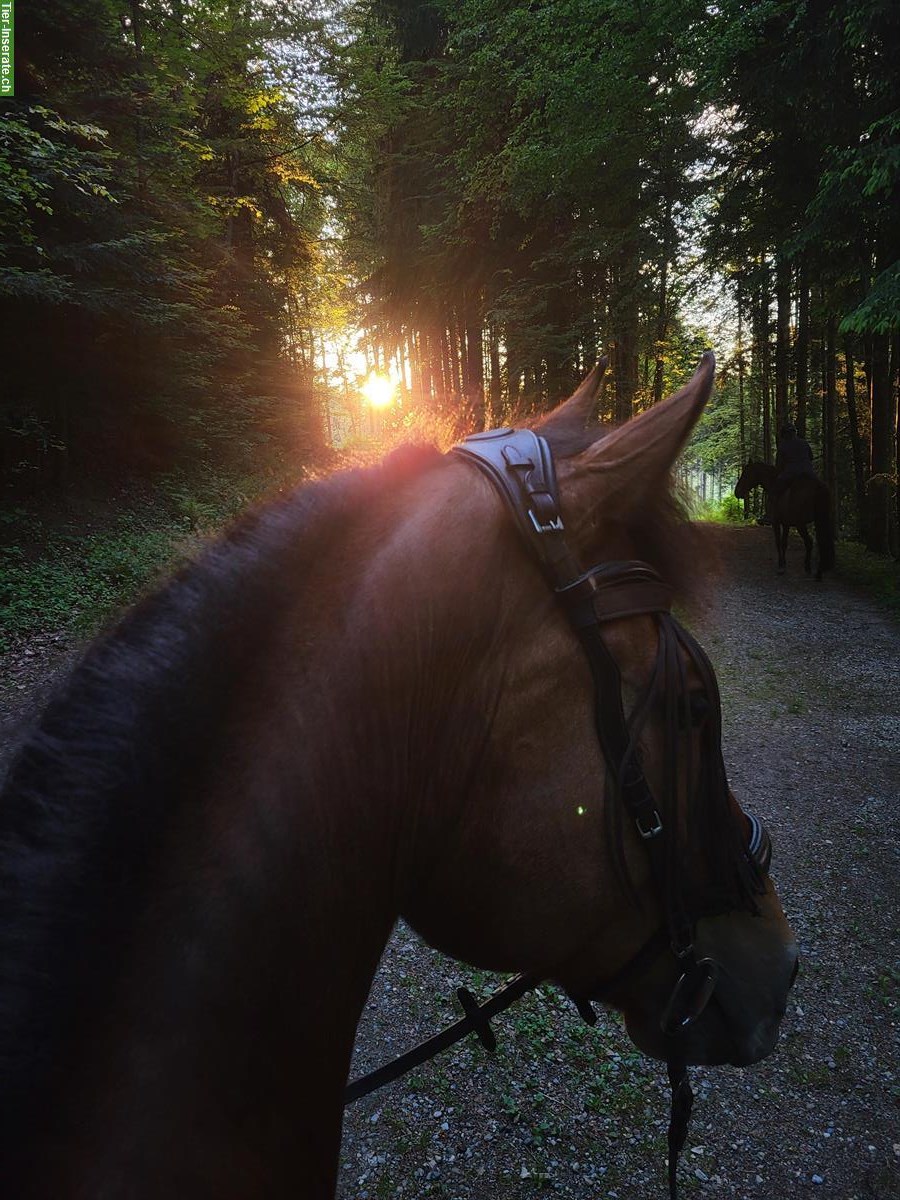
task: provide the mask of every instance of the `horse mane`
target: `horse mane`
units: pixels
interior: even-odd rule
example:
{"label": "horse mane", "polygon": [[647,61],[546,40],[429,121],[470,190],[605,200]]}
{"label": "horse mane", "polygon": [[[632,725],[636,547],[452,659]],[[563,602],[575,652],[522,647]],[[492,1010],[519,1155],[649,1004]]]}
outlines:
{"label": "horse mane", "polygon": [[11,762],[0,795],[0,1104],[0,1145],[14,1146],[48,1077],[65,1061],[67,1030],[77,1024],[69,1007],[87,1004],[87,990],[100,995],[112,985],[115,959],[151,882],[153,860],[174,815],[197,798],[192,786],[201,764],[217,751],[213,732],[226,712],[238,678],[259,658],[281,611],[296,603],[316,562],[380,503],[388,506],[398,484],[434,466],[441,456],[430,447],[405,447],[377,467],[345,472],[302,487],[253,509],[95,642],[58,690]]}

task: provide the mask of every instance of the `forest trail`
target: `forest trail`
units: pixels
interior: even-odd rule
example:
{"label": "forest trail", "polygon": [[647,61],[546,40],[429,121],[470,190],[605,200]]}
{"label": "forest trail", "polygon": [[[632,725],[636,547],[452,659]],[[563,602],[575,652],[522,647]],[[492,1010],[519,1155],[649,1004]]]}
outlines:
{"label": "forest trail", "polygon": [[[681,1168],[685,1197],[894,1200],[900,1197],[900,972],[897,801],[900,790],[900,628],[871,601],[831,579],[820,585],[803,575],[800,542],[792,536],[786,577],[777,578],[771,532],[765,528],[708,527],[722,561],[709,610],[691,622],[717,669],[723,697],[725,758],[734,790],[745,806],[765,819],[774,839],[773,873],[801,944],[801,966],[777,1054],[756,1068],[695,1071],[696,1112]],[[350,1110],[346,1120],[339,1200],[434,1196],[455,1200],[519,1200],[548,1193],[579,1200],[653,1200],[664,1195],[666,1096],[662,1069],[635,1054],[615,1017],[603,1016],[595,1030],[581,1025],[569,1003],[547,988],[495,1022],[501,1047],[493,1061],[468,1042]],[[401,925],[388,947],[360,1028],[354,1073],[367,1070],[425,1037],[456,1015],[449,998],[462,981],[482,995],[497,981],[435,955]],[[67,657],[67,638],[48,634],[0,658],[0,761]]]}

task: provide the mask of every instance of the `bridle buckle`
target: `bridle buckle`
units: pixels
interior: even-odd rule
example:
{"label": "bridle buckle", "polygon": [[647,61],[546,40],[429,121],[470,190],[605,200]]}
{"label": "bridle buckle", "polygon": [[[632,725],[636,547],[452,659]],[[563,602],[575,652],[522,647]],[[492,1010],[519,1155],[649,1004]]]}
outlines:
{"label": "bridle buckle", "polygon": [[640,815],[635,817],[635,824],[641,838],[645,840],[650,840],[659,836],[663,831],[663,827],[662,820],[657,809],[654,808],[650,823],[649,828],[645,828],[642,824]]}
{"label": "bridle buckle", "polygon": [[528,508],[528,516],[536,532],[540,534],[551,532],[564,532],[564,525],[561,516],[551,517],[547,523],[541,523],[535,513],[533,508]]}

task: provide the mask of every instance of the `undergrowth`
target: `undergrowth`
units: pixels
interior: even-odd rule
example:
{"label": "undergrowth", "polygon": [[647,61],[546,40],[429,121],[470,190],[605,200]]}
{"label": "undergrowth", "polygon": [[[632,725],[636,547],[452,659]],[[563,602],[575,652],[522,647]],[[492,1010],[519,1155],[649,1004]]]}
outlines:
{"label": "undergrowth", "polygon": [[693,520],[721,523],[742,523],[744,519],[743,512],[743,503],[731,494],[725,494],[719,501],[709,500],[702,500],[698,497],[694,497],[688,506],[690,515]]}
{"label": "undergrowth", "polygon": [[881,604],[895,614],[900,615],[900,563],[891,556],[874,554],[858,542],[842,541],[837,544],[835,573],[842,580],[861,587]]}
{"label": "undergrowth", "polygon": [[153,581],[195,553],[202,539],[213,533],[271,484],[272,480],[233,480],[211,473],[199,478],[167,478],[156,485],[152,496],[134,494],[117,511],[99,522],[52,521],[20,506],[0,513],[0,651],[22,637],[46,631],[90,634],[118,610],[134,601]]}

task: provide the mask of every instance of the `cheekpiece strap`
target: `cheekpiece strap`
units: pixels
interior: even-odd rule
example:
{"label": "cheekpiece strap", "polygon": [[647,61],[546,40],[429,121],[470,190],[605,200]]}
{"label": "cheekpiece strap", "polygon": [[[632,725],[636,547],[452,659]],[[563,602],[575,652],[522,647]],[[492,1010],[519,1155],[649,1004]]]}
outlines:
{"label": "cheekpiece strap", "polygon": [[[716,983],[718,968],[710,959],[697,960],[692,943],[693,924],[685,910],[672,868],[672,844],[666,839],[663,820],[645,776],[624,711],[619,668],[601,634],[602,623],[620,617],[654,613],[659,619],[661,644],[673,645],[672,592],[650,565],[639,561],[603,562],[584,572],[566,543],[552,455],[547,441],[531,430],[506,428],[473,435],[452,450],[472,463],[489,479],[512,512],[517,528],[540,563],[585,651],[595,684],[595,722],[598,737],[622,801],[645,844],[666,927],[664,934],[683,969],[664,1016],[664,1030],[670,1037],[673,1054],[668,1064],[673,1103],[668,1134],[670,1200],[677,1200],[677,1162],[686,1137],[693,1098],[684,1063],[676,1055],[682,1033],[705,1009]],[[760,854],[764,853],[761,832],[751,840]],[[656,938],[636,957],[638,962],[656,943]]]}

